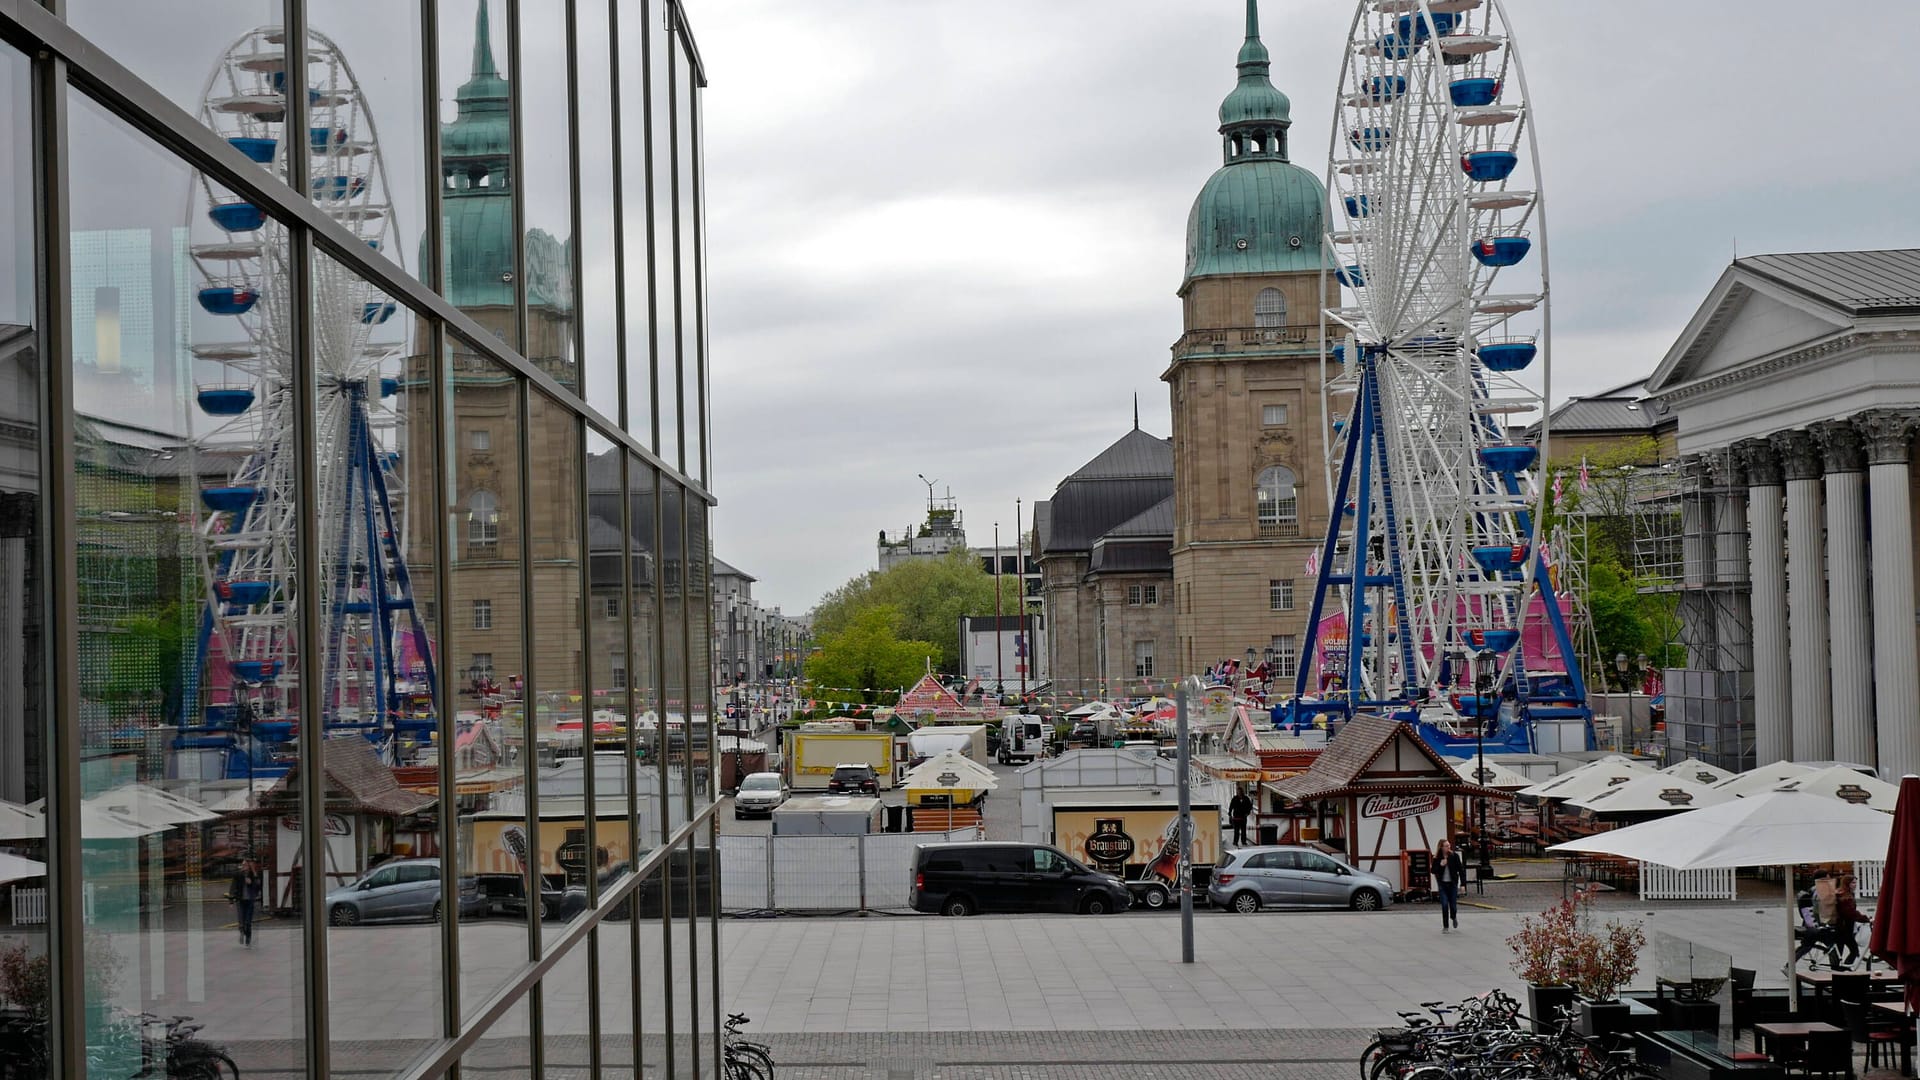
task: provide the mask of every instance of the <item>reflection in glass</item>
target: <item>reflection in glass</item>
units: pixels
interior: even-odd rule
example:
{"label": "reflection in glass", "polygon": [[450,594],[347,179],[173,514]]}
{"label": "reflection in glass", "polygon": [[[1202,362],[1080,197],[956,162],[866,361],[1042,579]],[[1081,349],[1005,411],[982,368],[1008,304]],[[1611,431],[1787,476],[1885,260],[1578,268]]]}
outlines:
{"label": "reflection in glass", "polygon": [[591,727],[584,678],[585,617],[583,595],[585,552],[580,532],[582,516],[580,485],[583,451],[577,415],[537,392],[530,399],[528,447],[531,460],[538,463],[540,481],[528,493],[528,559],[532,574],[532,693],[522,749],[537,761],[538,827],[533,837],[543,894],[555,898],[544,903],[548,933],[586,910],[588,876],[599,872],[601,852],[596,850],[589,806]]}
{"label": "reflection in glass", "polygon": [[[582,0],[576,6],[576,78],[581,89],[578,104],[580,179],[578,197],[583,228],[579,237],[582,273],[579,292],[584,341],[585,400],[602,414],[618,422],[621,408],[615,275],[614,136],[611,94],[609,0]],[[621,73],[622,82],[637,81],[641,73]]]}
{"label": "reflection in glass", "polygon": [[666,821],[669,836],[689,821],[693,804],[691,773],[693,729],[689,721],[688,663],[684,545],[683,494],[677,483],[661,482],[662,603],[664,728],[670,797]]}
{"label": "reflection in glass", "polygon": [[436,697],[440,672],[422,596],[414,581],[435,566],[432,388],[420,344],[428,329],[347,268],[323,256],[314,261],[313,292],[318,458],[323,640],[326,644],[322,706],[327,813],[325,878],[333,1060],[338,1068],[395,1072],[440,1034],[441,938],[438,923],[459,909],[474,911],[480,898],[470,887],[443,893]]}
{"label": "reflection in glass", "polygon": [[[598,961],[595,992],[599,1002],[599,1039],[603,1075],[620,1076],[635,1075],[637,1045],[634,1034],[642,1000],[647,994],[636,995],[636,969],[634,964],[635,932],[652,930],[650,925],[635,920],[603,921],[597,932]],[[641,981],[653,977],[653,972],[643,972],[638,974]]]}
{"label": "reflection in glass", "polygon": [[369,246],[418,275],[424,272],[415,244],[424,226],[425,168],[425,133],[418,6],[397,5],[388,0],[309,0],[309,87],[321,93],[310,116],[309,142],[314,199],[322,208],[355,202],[367,218],[390,222],[381,238],[369,237]]}
{"label": "reflection in glass", "polygon": [[[68,0],[64,16],[70,25],[172,102],[218,131],[238,117],[276,126],[285,109],[283,51],[278,31],[284,19],[280,0],[152,0],[131,5],[120,0]],[[240,64],[219,63],[231,44],[240,54]]]}
{"label": "reflection in glass", "polygon": [[520,385],[517,377],[454,336],[449,338],[448,377],[451,388],[445,444],[450,562],[446,614],[450,642],[441,652],[454,688],[455,728],[453,746],[460,818],[457,826],[458,871],[474,877],[481,896],[479,910],[460,919],[459,937],[462,1013],[471,1014],[528,956],[529,892],[532,845],[526,817],[525,758],[521,752],[525,686],[521,596],[521,563],[525,533],[520,467]]}
{"label": "reflection in glass", "polygon": [[440,28],[440,67],[443,102],[440,128],[443,266],[441,288],[450,303],[468,313],[500,342],[514,349],[520,347],[514,283],[517,269],[511,186],[511,116],[503,0],[477,0],[471,25],[460,17],[466,0],[454,0],[443,6]]}
{"label": "reflection in glass", "polygon": [[682,470],[697,479],[704,480],[702,388],[703,324],[699,275],[703,237],[699,211],[699,180],[698,77],[687,42],[677,34],[672,37],[675,61],[673,116],[676,152],[673,176],[678,198],[675,218],[677,259],[678,351],[681,394]]}
{"label": "reflection in glass", "polygon": [[714,722],[710,593],[711,553],[707,531],[708,508],[703,499],[689,495],[686,503],[687,555],[685,562],[687,640],[689,653],[688,714],[692,760],[693,799],[696,813],[715,800],[719,763]]}
{"label": "reflection in glass", "polygon": [[658,342],[658,386],[657,405],[660,429],[658,453],[670,465],[684,470],[684,419],[681,415],[681,384],[685,374],[682,358],[683,338],[689,328],[683,324],[679,261],[683,246],[678,216],[680,202],[692,196],[681,184],[677,164],[686,140],[675,114],[678,93],[675,83],[685,68],[685,59],[671,31],[659,32],[650,43],[651,61],[649,72],[653,191],[654,239],[655,336]]}
{"label": "reflection in glass", "polygon": [[[45,797],[45,645],[45,574],[40,558],[46,512],[37,453],[40,431],[41,356],[36,327],[36,270],[34,232],[29,69],[24,55],[0,45],[0,370],[8,373],[0,382],[0,591],[0,792],[1,810],[22,808]],[[31,1080],[47,1075],[45,1019],[49,1002],[34,988],[47,963],[46,917],[21,919],[24,908],[48,898],[48,880],[30,864],[16,869],[22,876],[11,882],[15,919],[0,947],[0,994],[16,1012],[0,1021],[0,1074]],[[44,836],[32,828],[13,829],[0,841],[10,853],[44,867],[48,857]]]}
{"label": "reflection in glass", "polygon": [[718,980],[716,939],[715,941],[718,879],[711,869],[717,864],[717,852],[714,845],[717,822],[710,820],[709,824],[697,830],[694,838],[696,867],[705,868],[705,872],[694,874],[695,916],[691,931],[694,938],[697,963],[699,995],[698,1010],[703,1022],[694,1025],[700,1052],[700,1067],[703,1075],[720,1076],[718,1045],[713,1032],[714,1018],[726,1015],[722,1009],[724,1001],[723,989]]}
{"label": "reflection in glass", "polygon": [[[191,1015],[244,1072],[284,1067],[302,1055],[301,817],[295,788],[302,678],[325,678],[293,648],[300,596],[294,590],[295,461],[285,230],[74,92],[70,114],[72,356],[78,464],[74,475],[79,645],[83,883],[88,895],[85,1039],[96,1076],[130,1076],[139,1070],[147,1042],[165,1036],[139,1014]],[[250,221],[219,221],[216,207],[244,207]]]}
{"label": "reflection in glass", "polygon": [[[520,105],[523,122],[523,160],[520,171],[525,222],[524,259],[528,324],[524,354],[565,387],[578,392],[580,386],[574,335],[577,288],[574,280],[568,73],[571,66],[566,31],[566,0],[522,0],[518,8],[520,24]],[[586,94],[602,88],[582,86]]]}
{"label": "reflection in glass", "polygon": [[515,1001],[501,1018],[492,1025],[461,1058],[461,1075],[465,1077],[481,1077],[487,1080],[530,1080],[533,1076],[529,997],[523,996]]}
{"label": "reflection in glass", "polygon": [[628,538],[633,550],[629,565],[630,655],[628,667],[636,748],[639,835],[642,848],[655,848],[662,842],[665,801],[664,729],[660,723],[659,650],[661,642],[656,535],[656,483],[654,470],[638,457],[629,457],[627,503]]}
{"label": "reflection in glass", "polygon": [[[567,952],[542,981],[542,1075],[545,1080],[592,1080],[590,1006],[589,997],[594,988],[589,978],[588,951],[590,942]],[[599,1010],[604,1018],[609,1002],[603,999]],[[625,928],[606,924],[621,932]]]}
{"label": "reflection in glass", "polygon": [[587,534],[588,564],[587,660],[591,690],[589,710],[595,785],[592,801],[597,805],[594,878],[600,897],[626,877],[638,853],[631,821],[638,787],[636,772],[642,768],[634,754],[631,718],[629,620],[633,610],[627,593],[626,563],[637,550],[627,541],[622,469],[624,454],[605,436],[589,427],[587,464],[588,504]]}

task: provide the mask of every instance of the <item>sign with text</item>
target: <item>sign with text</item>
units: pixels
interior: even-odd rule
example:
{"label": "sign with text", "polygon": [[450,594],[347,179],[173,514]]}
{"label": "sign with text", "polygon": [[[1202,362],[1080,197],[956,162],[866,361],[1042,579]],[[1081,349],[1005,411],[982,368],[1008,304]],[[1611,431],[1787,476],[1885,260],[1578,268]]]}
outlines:
{"label": "sign with text", "polygon": [[1418,817],[1439,810],[1442,804],[1442,796],[1435,794],[1411,794],[1407,795],[1375,795],[1366,797],[1360,804],[1361,817],[1380,819],[1392,821]]}

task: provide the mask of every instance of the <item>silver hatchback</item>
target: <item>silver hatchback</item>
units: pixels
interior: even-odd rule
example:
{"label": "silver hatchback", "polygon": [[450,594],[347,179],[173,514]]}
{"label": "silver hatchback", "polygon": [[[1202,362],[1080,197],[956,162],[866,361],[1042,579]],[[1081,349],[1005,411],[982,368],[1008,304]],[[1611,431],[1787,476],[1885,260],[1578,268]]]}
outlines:
{"label": "silver hatchback", "polygon": [[1297,846],[1243,848],[1225,853],[1214,869],[1206,894],[1210,905],[1248,914],[1266,907],[1337,907],[1363,911],[1379,910],[1392,904],[1393,887],[1385,878],[1358,870],[1314,848]]}

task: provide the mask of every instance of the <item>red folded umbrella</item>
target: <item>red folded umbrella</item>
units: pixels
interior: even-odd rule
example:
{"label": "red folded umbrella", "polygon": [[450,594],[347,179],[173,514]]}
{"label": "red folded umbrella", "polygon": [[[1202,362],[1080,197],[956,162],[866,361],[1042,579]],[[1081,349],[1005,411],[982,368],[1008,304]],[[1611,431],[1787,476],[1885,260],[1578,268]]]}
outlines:
{"label": "red folded umbrella", "polygon": [[1908,1011],[1920,1010],[1920,777],[1909,775],[1901,780],[1884,872],[1869,941],[1869,952],[1892,965],[1905,985]]}

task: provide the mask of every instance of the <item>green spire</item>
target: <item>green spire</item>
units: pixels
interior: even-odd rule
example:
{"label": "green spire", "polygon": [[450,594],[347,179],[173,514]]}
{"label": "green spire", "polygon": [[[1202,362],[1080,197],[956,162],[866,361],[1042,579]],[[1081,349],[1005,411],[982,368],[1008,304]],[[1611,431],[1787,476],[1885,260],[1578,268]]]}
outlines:
{"label": "green spire", "polygon": [[1244,82],[1251,75],[1264,81],[1268,76],[1270,68],[1268,51],[1260,39],[1258,17],[1257,0],[1246,0],[1246,24],[1245,41],[1238,55],[1237,66]]}
{"label": "green spire", "polygon": [[1270,82],[1270,56],[1259,35],[1257,0],[1246,0],[1246,35],[1237,57],[1238,82],[1219,108],[1220,132],[1227,138],[1227,163],[1276,157],[1286,161],[1286,128],[1290,126],[1290,100]]}
{"label": "green spire", "polygon": [[[471,68],[471,74],[476,79],[485,76],[497,76],[497,70],[491,47],[490,25],[487,0],[480,0],[478,6],[476,32]],[[1250,10],[1253,0],[1249,0]]]}

